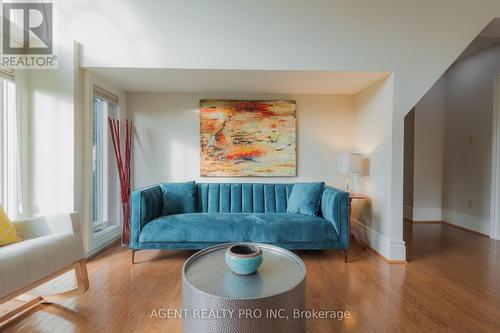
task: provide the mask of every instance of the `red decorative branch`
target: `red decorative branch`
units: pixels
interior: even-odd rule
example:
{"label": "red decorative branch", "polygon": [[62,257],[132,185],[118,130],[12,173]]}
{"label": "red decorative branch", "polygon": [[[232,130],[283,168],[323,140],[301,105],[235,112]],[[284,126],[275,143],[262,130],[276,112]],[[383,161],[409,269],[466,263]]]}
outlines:
{"label": "red decorative branch", "polygon": [[[108,123],[112,140],[117,166],[120,185],[120,190],[123,212],[123,223],[122,244],[129,244],[130,234],[130,226],[129,222],[130,216],[130,200],[131,186],[130,182],[131,174],[130,168],[131,146],[131,135],[132,123],[128,120],[125,121],[125,138],[121,140],[120,131],[120,123],[118,119],[108,117]],[[125,145],[124,149],[122,150],[122,141]],[[122,151],[124,152],[124,158],[122,155]]]}

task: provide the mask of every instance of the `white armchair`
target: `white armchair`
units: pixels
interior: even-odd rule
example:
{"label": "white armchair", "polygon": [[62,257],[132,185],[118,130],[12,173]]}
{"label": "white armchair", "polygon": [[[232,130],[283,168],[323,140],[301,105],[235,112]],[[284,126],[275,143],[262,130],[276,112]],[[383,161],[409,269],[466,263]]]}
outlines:
{"label": "white armchair", "polygon": [[9,301],[70,270],[75,269],[78,286],[74,289],[56,295],[40,296],[36,297],[10,312],[0,316],[0,323],[23,311],[39,302],[52,302],[61,299],[75,296],[88,290],[88,280],[85,262],[80,223],[77,213],[72,213],[38,217],[21,221],[14,221],[14,225],[18,234],[23,240],[20,242],[0,247],[0,304]]}

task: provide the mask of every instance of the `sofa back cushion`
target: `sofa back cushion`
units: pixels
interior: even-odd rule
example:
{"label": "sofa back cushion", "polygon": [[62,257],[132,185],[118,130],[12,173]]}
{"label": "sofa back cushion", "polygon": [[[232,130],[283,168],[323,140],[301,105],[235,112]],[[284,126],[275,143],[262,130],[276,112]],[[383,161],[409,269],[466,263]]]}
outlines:
{"label": "sofa back cushion", "polygon": [[198,212],[209,213],[286,213],[290,194],[294,184],[268,184],[246,183],[197,183],[197,194]]}
{"label": "sofa back cushion", "polygon": [[161,215],[177,214],[188,213],[196,213],[196,190],[194,181],[188,181],[190,182],[178,183],[167,183],[161,184],[163,206]]}
{"label": "sofa back cushion", "polygon": [[300,214],[312,216],[316,216],[317,215],[324,186],[324,182],[316,182],[312,183],[296,183],[293,188],[289,200],[289,204],[287,210],[288,213],[296,214]]}

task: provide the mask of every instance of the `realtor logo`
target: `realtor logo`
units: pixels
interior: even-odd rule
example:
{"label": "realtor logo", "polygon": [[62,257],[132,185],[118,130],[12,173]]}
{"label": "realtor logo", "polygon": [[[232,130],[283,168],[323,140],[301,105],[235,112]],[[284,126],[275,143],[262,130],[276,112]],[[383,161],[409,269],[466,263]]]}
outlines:
{"label": "realtor logo", "polygon": [[3,2],[2,7],[3,20],[2,55],[1,64],[8,67],[25,69],[32,68],[41,69],[46,68],[53,69],[57,66],[56,62],[57,58],[54,54],[53,41],[53,4],[49,2]]}

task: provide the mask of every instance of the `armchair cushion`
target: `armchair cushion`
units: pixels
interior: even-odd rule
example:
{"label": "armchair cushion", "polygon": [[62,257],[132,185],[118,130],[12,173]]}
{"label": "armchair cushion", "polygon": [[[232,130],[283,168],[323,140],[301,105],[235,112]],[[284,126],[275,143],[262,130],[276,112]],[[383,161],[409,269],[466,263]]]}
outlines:
{"label": "armchair cushion", "polygon": [[14,226],[9,219],[4,211],[2,206],[0,204],[0,246],[3,246],[21,241],[21,240],[17,234]]}
{"label": "armchair cushion", "polygon": [[290,196],[288,204],[287,213],[308,215],[311,216],[316,216],[318,211],[321,197],[324,186],[324,182],[316,182],[314,183],[296,183],[293,187]]}
{"label": "armchair cushion", "polygon": [[187,213],[196,213],[196,195],[195,184],[194,180],[189,182],[179,183],[165,183],[161,185],[163,206],[162,209],[162,215],[176,214]]}

